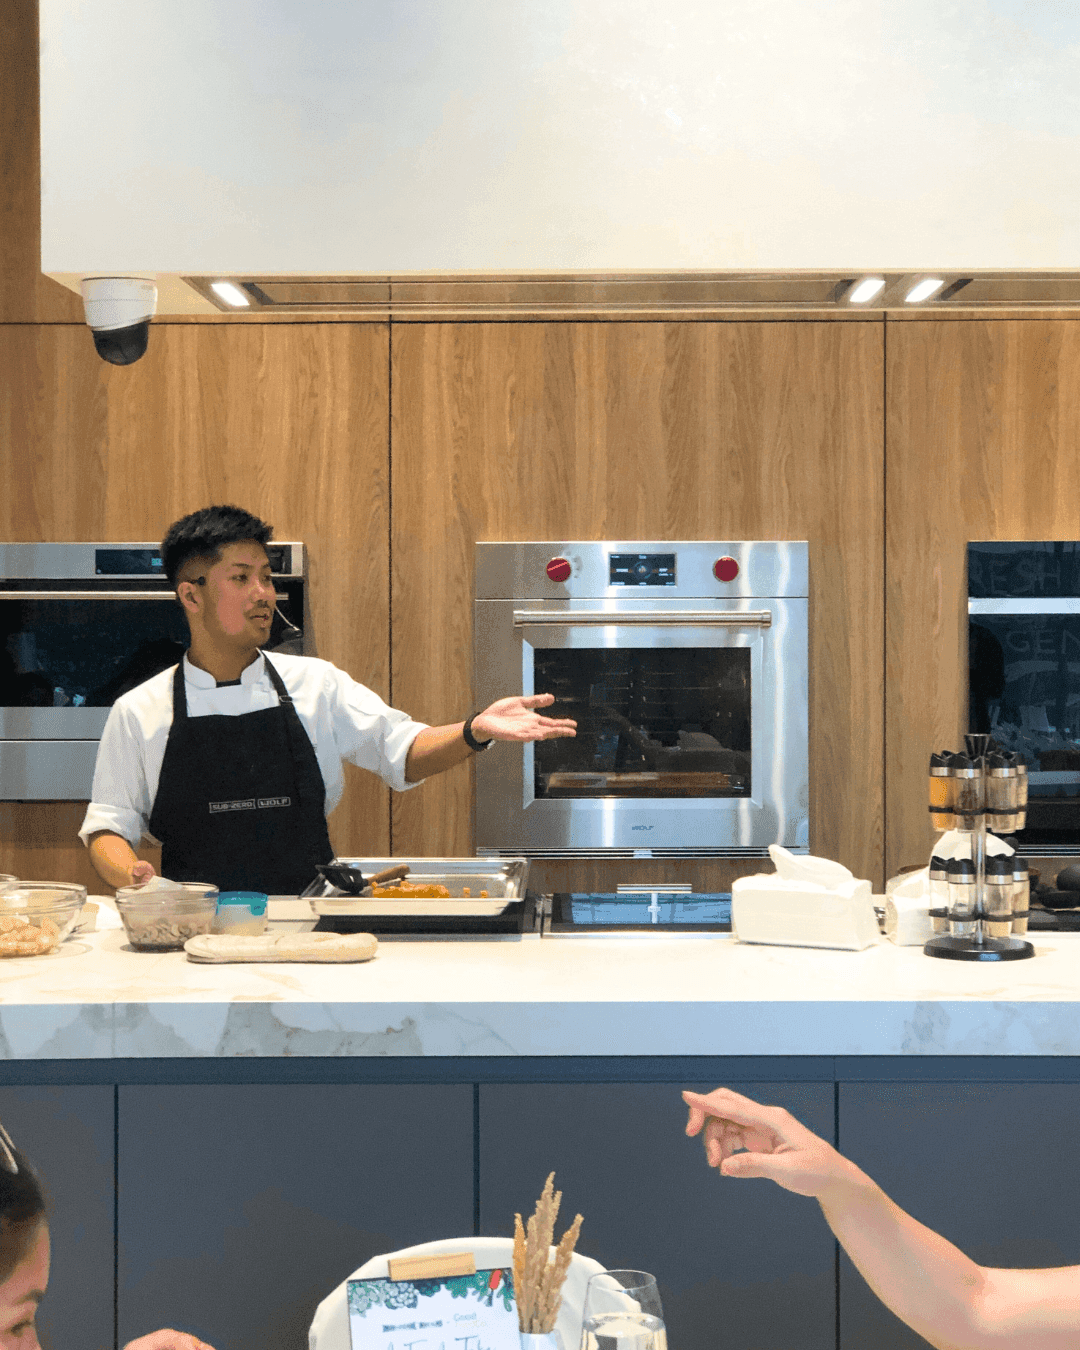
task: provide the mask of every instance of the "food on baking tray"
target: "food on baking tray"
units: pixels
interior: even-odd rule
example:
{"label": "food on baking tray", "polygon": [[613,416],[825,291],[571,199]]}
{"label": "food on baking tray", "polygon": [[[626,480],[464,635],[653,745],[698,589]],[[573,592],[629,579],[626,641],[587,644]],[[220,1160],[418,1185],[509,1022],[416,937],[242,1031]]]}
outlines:
{"label": "food on baking tray", "polygon": [[439,884],[414,883],[404,881],[391,885],[376,885],[371,889],[374,898],[394,898],[425,899],[450,898],[450,891],[446,886]]}
{"label": "food on baking tray", "polygon": [[22,915],[6,915],[0,918],[0,957],[41,955],[50,951],[59,943],[60,929],[50,918],[42,916],[33,924]]}

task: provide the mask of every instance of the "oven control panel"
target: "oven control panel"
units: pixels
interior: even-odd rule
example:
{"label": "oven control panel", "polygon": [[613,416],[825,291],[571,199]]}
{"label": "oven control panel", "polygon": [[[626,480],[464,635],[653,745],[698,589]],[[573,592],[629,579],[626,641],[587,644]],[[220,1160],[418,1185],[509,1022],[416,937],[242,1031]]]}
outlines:
{"label": "oven control panel", "polygon": [[676,586],[675,553],[611,553],[609,557],[609,586]]}

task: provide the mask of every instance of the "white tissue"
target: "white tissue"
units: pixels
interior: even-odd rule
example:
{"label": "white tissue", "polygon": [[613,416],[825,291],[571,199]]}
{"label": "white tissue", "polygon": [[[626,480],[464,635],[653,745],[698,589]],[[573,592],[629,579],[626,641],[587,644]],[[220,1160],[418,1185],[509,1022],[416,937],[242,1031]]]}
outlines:
{"label": "white tissue", "polygon": [[[966,831],[951,830],[944,833],[933,847],[932,855],[947,861],[954,858],[972,858],[971,848],[972,834]],[[988,856],[1012,856],[1016,850],[1000,838],[988,832],[985,837],[985,851]]]}
{"label": "white tissue", "polygon": [[182,884],[167,879],[161,876],[154,874],[146,883],[139,887],[140,891],[150,892],[166,889],[175,890]]}
{"label": "white tissue", "polygon": [[783,847],[774,844],[769,846],[769,854],[776,868],[776,875],[786,881],[805,883],[830,890],[842,886],[855,880],[852,872],[838,862],[813,856],[796,856]]}
{"label": "white tissue", "polygon": [[885,935],[897,945],[923,945],[933,934],[932,921],[930,917],[931,897],[928,868],[913,873],[889,894],[885,902]]}

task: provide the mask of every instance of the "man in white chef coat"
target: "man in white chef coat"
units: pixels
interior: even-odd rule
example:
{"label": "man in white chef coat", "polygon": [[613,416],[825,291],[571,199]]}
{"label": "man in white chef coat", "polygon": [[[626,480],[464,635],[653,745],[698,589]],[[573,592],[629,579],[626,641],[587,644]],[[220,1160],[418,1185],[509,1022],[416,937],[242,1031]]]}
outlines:
{"label": "man in white chef coat", "polygon": [[461,723],[432,728],[395,709],[327,661],[262,651],[271,629],[276,594],[266,549],[273,528],[239,507],[211,505],[172,524],[162,543],[162,562],[189,624],[190,645],[182,661],[115,700],[100,743],[90,803],[80,833],[98,873],[112,887],[142,883],[153,875],[153,866],[134,852],[144,838],[162,845],[162,873],[174,881],[207,881],[221,888],[297,895],[333,855],[325,819],[343,795],[343,759],[370,770],[399,792],[453,766],[497,740],[523,742],[575,735],[574,721],[547,718],[537,711],[553,702],[552,695],[504,698]]}

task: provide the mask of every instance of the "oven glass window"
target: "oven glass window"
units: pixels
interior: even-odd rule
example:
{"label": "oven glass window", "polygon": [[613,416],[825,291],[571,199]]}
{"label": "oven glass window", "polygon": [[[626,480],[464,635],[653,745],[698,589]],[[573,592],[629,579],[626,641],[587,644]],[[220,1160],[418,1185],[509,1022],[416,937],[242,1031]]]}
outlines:
{"label": "oven glass window", "polygon": [[535,798],[660,797],[732,798],[751,795],[751,653],[748,647],[731,648],[599,649],[536,649],[534,653],[534,691],[555,694],[555,703],[546,715],[574,718],[578,724],[577,737],[535,743]]}
{"label": "oven glass window", "polygon": [[47,600],[0,602],[0,707],[109,707],[120,694],[178,662],[188,643],[187,624],[171,592],[160,600]]}
{"label": "oven glass window", "polygon": [[979,615],[969,621],[969,655],[970,729],[990,733],[1002,749],[1021,752],[1029,768],[1027,828],[1019,836],[1021,843],[1080,844],[1080,615],[1043,613],[1014,615]]}

